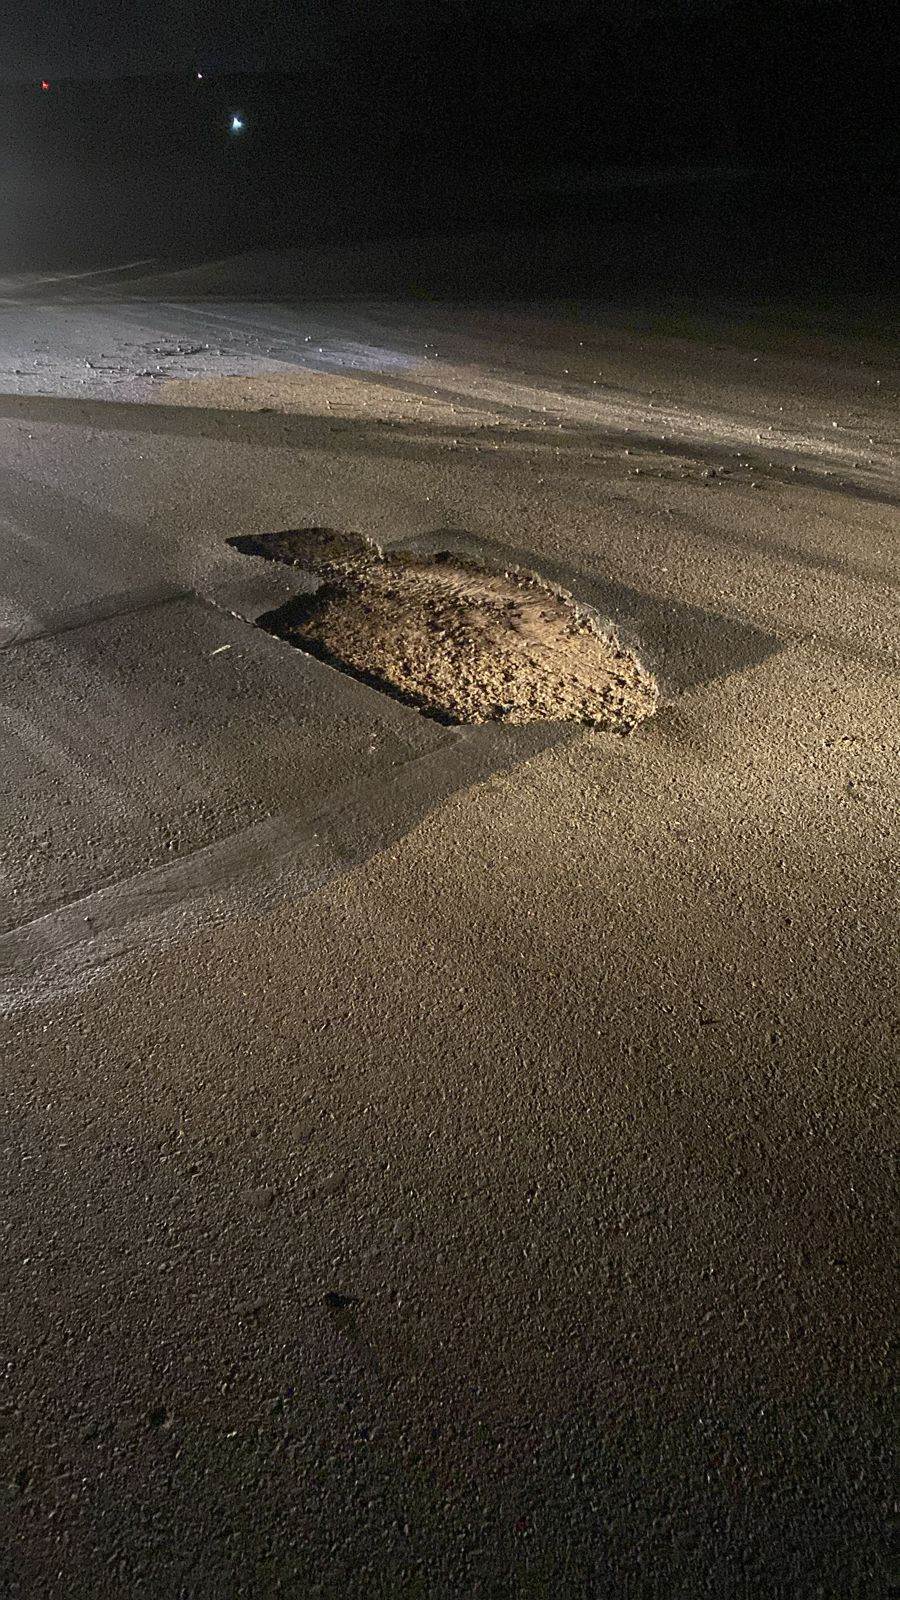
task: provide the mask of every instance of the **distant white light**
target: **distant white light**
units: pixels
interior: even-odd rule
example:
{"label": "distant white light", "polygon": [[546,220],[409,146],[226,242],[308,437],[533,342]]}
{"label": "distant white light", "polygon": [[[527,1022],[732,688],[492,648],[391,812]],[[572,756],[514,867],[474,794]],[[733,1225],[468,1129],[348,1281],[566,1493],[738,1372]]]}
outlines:
{"label": "distant white light", "polygon": [[204,76],[202,72],[198,70],[196,73],[196,80],[202,81]]}
{"label": "distant white light", "polygon": [[230,131],[234,134],[242,132],[245,127],[245,122],[238,114],[232,116],[230,124]]}

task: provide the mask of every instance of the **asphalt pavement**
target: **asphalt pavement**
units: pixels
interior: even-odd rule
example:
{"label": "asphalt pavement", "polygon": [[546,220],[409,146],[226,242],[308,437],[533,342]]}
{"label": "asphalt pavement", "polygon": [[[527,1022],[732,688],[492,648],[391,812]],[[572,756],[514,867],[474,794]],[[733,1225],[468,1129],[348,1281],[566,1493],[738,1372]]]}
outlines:
{"label": "asphalt pavement", "polygon": [[[896,1067],[897,563],[897,363],[877,318],[820,327],[791,307],[395,297],[396,242],[384,252],[286,253],[179,268],[140,260],[90,275],[20,274],[0,281],[0,654],[4,859],[0,954],[4,1074],[3,1524],[0,1587],[11,1596],[693,1596],[880,1597],[888,1592],[890,1249],[888,1131]],[[532,565],[597,607],[645,654],[663,686],[663,709],[629,739],[566,726],[448,728],[276,640],[256,622],[304,585],[303,574],[253,563],[233,540],[315,525],[362,531],[389,547],[448,548]],[[455,244],[457,278],[486,247],[476,238]]]}

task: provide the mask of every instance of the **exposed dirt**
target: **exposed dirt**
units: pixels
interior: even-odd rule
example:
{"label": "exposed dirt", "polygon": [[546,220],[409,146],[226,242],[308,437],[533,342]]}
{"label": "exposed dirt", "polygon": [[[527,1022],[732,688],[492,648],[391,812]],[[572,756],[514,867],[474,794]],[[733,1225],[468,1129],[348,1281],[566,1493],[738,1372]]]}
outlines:
{"label": "exposed dirt", "polygon": [[297,645],[387,689],[429,713],[455,723],[572,721],[622,733],[630,732],[658,707],[658,688],[648,669],[601,624],[598,617],[566,591],[551,587],[535,574],[521,569],[494,571],[448,552],[429,557],[394,552],[386,556],[360,536],[310,528],[239,541],[241,550],[311,570],[322,581],[316,593],[292,602],[268,618],[265,625]]}

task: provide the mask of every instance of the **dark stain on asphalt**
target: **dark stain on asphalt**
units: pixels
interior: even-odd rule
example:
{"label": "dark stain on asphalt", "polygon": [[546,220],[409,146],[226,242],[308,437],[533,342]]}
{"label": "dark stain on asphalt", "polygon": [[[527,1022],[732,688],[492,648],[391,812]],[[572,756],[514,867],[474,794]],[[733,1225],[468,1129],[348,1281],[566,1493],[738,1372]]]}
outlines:
{"label": "dark stain on asphalt", "polygon": [[328,1291],[323,1298],[323,1302],[329,1309],[337,1311],[346,1311],[358,1304],[358,1297],[342,1293],[338,1291]]}
{"label": "dark stain on asphalt", "polygon": [[359,1328],[357,1317],[359,1297],[331,1289],[323,1296],[322,1302],[335,1328],[358,1353],[366,1354],[376,1367],[377,1363],[373,1352],[369,1350]]}

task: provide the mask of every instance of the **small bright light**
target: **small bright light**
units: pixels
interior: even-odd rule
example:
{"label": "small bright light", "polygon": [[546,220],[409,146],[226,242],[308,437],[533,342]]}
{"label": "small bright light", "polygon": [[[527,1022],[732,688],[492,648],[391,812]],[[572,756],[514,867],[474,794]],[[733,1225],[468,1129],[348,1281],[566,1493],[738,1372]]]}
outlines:
{"label": "small bright light", "polygon": [[200,71],[196,71],[196,79],[202,82],[204,74]]}
{"label": "small bright light", "polygon": [[45,92],[49,91],[51,86],[49,81],[45,79],[42,79],[40,85],[41,90]]}
{"label": "small bright light", "polygon": [[239,115],[234,115],[231,120],[230,127],[230,131],[233,133],[238,133],[244,130],[245,124],[243,119]]}

